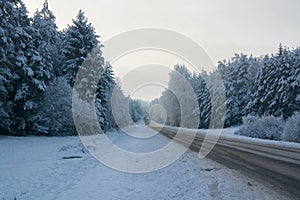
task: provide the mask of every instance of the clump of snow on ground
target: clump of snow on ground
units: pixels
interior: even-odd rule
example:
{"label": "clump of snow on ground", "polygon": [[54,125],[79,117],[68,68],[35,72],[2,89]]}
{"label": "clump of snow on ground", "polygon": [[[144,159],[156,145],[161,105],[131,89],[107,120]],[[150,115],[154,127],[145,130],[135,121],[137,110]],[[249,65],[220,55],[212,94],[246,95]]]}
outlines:
{"label": "clump of snow on ground", "polygon": [[[78,137],[0,137],[0,199],[40,199],[119,199],[238,199],[293,199],[287,193],[264,182],[244,176],[237,171],[223,166],[211,160],[198,158],[198,154],[189,150],[174,163],[162,169],[150,173],[134,174],[120,172],[105,166],[90,155],[83,147]],[[170,141],[163,136],[157,135],[146,139],[143,144],[140,139],[135,139],[121,132],[115,131],[107,134],[111,141],[122,148],[132,151],[143,152],[158,149]],[[138,127],[143,137],[149,129],[145,127]],[[178,148],[185,148],[179,145]]]}

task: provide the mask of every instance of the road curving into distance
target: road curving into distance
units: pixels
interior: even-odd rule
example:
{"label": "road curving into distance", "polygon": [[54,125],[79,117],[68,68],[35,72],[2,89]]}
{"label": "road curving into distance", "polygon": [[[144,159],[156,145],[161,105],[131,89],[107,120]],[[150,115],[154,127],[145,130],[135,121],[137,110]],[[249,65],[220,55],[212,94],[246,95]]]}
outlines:
{"label": "road curving into distance", "polygon": [[[254,176],[268,181],[275,185],[300,197],[300,144],[296,143],[292,143],[257,139],[240,136],[224,134],[221,134],[218,141],[211,152],[208,154],[208,158],[216,161],[230,168],[236,169],[250,176]],[[185,141],[189,140],[185,138],[195,137],[195,138],[189,148],[194,151],[199,152],[207,131],[208,130],[179,128],[150,123],[149,127],[158,131],[165,136],[171,139],[174,139],[183,145],[186,145]],[[176,135],[179,130],[181,134],[175,138]],[[206,141],[209,142],[209,141],[206,137]]]}

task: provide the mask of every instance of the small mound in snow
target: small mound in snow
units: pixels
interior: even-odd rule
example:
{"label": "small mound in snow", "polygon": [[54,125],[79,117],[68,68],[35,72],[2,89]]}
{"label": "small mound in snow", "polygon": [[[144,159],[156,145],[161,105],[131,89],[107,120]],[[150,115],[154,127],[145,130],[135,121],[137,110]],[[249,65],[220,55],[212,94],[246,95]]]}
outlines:
{"label": "small mound in snow", "polygon": [[82,156],[66,156],[62,157],[62,159],[75,159],[82,158]]}
{"label": "small mound in snow", "polygon": [[221,168],[205,168],[201,169],[201,171],[205,171],[210,172],[216,170],[221,170]]}
{"label": "small mound in snow", "polygon": [[86,150],[82,143],[77,143],[79,144],[67,144],[59,148],[58,152],[74,152],[78,151],[76,152],[86,153]]}

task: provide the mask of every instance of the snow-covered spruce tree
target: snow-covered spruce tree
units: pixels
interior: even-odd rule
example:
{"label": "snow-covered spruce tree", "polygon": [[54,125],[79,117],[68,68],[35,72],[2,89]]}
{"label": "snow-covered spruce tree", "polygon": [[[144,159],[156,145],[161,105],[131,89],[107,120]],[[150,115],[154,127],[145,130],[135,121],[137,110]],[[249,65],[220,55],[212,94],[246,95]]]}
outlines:
{"label": "snow-covered spruce tree", "polygon": [[259,78],[256,83],[256,91],[254,101],[254,108],[260,116],[267,114],[267,115],[282,116],[286,119],[294,113],[294,112],[299,110],[299,104],[297,101],[297,96],[300,92],[299,85],[300,80],[297,80],[299,75],[299,65],[297,59],[296,53],[290,51],[289,49],[280,47],[277,54],[270,57],[266,56],[263,61],[263,67]]}
{"label": "snow-covered spruce tree", "polygon": [[180,126],[181,118],[180,107],[177,96],[174,93],[177,88],[177,84],[176,83],[177,79],[176,79],[175,75],[179,75],[176,72],[172,71],[169,75],[168,89],[162,92],[162,94],[159,100],[159,104],[161,104],[166,111],[167,113],[167,124],[173,126]]}
{"label": "snow-covered spruce tree", "polygon": [[208,128],[209,126],[211,114],[211,104],[209,91],[206,84],[205,80],[207,80],[209,75],[204,71],[199,74],[194,74],[192,78],[191,79],[191,85],[192,85],[197,96],[198,103],[199,107],[199,128]]}
{"label": "snow-covered spruce tree", "polygon": [[26,8],[21,0],[10,1],[13,6],[12,12],[7,18],[11,25],[8,30],[14,43],[13,53],[11,54],[9,59],[12,64],[11,69],[13,77],[11,85],[13,89],[9,93],[9,101],[13,101],[12,110],[14,114],[13,125],[13,134],[21,135],[30,134],[32,126],[32,122],[30,119],[35,111],[38,107],[38,103],[42,100],[44,92],[46,88],[46,84],[51,78],[51,72],[48,68],[43,59],[37,50],[38,48],[38,43],[35,39],[38,33],[36,29],[31,26],[31,19],[28,17]]}
{"label": "snow-covered spruce tree", "polygon": [[281,59],[281,76],[279,77],[279,81],[277,87],[277,91],[279,91],[280,95],[279,97],[281,106],[277,109],[281,112],[278,113],[283,116],[284,119],[288,119],[287,118],[292,116],[295,112],[299,112],[300,110],[300,53],[299,49],[298,49],[291,51],[287,51],[287,49],[284,49],[280,61]]}
{"label": "snow-covered spruce tree", "polygon": [[[163,91],[161,96],[158,101],[159,102],[158,104],[162,105],[162,106],[165,110],[167,114],[167,119],[166,124],[172,126],[179,126],[180,124],[180,106],[178,100],[174,94],[170,90],[166,90],[164,91]],[[151,103],[154,104],[155,102]]]}
{"label": "snow-covered spruce tree", "polygon": [[209,78],[206,80],[210,96],[210,103],[211,105],[210,116],[211,114],[209,128],[219,128],[223,127],[226,119],[226,99],[224,93],[225,88],[221,83],[220,85],[221,75],[216,71],[209,73]]}
{"label": "snow-covered spruce tree", "polygon": [[298,48],[294,50],[294,62],[292,70],[290,72],[290,77],[291,81],[290,84],[291,88],[290,93],[295,95],[292,96],[294,97],[292,102],[290,102],[290,107],[292,107],[294,113],[295,112],[300,112],[300,48]]}
{"label": "snow-covered spruce tree", "polygon": [[[266,88],[265,95],[270,97],[266,99],[266,103],[268,104],[267,113],[276,116],[283,116],[284,110],[286,109],[285,106],[286,100],[283,99],[288,98],[287,94],[289,89],[288,80],[289,73],[292,63],[292,58],[289,50],[285,48],[284,48],[280,45],[277,55],[271,58],[274,70],[274,75],[271,80],[273,81],[273,86],[272,84],[270,88]],[[273,97],[269,96],[269,89],[273,90]]]}
{"label": "snow-covered spruce tree", "polygon": [[[168,86],[168,90],[164,91],[158,101],[160,105],[162,105],[166,111],[167,115],[167,124],[173,126],[177,126],[181,125],[189,127],[196,124],[194,123],[199,121],[199,128],[208,128],[210,120],[211,108],[211,104],[209,91],[206,85],[205,79],[208,79],[208,75],[205,71],[199,74],[192,74],[188,71],[186,67],[182,65],[176,65],[174,71],[170,73],[170,76]],[[188,122],[187,121],[191,122],[191,124],[181,124],[182,121]],[[181,102],[182,106],[185,106],[185,108],[181,108],[179,102]],[[194,100],[192,92],[196,95]],[[180,112],[184,111],[184,113]]]}
{"label": "snow-covered spruce tree", "polygon": [[13,27],[13,23],[11,20],[12,16],[10,16],[14,14],[14,4],[10,1],[4,0],[0,0],[0,120],[1,118],[0,125],[0,132],[3,134],[10,134],[12,122],[13,113],[12,112],[12,106],[13,102],[8,96],[12,91],[12,81],[13,77],[11,69],[12,69],[14,59],[12,58],[14,47],[13,41],[10,34]]}
{"label": "snow-covered spruce tree", "polygon": [[52,83],[46,89],[43,101],[41,102],[37,113],[33,116],[32,120],[34,121],[33,128],[35,134],[40,134],[50,136],[60,136],[73,135],[77,134],[74,124],[73,120],[72,111],[72,89],[65,79],[64,77],[59,77],[54,79]]}
{"label": "snow-covered spruce tree", "polygon": [[262,63],[263,67],[262,67],[260,75],[256,81],[255,86],[255,92],[253,100],[253,108],[252,108],[256,114],[260,116],[267,115],[272,115],[274,112],[274,105],[275,107],[277,101],[276,92],[275,88],[277,83],[276,80],[278,76],[275,63],[274,64],[275,59],[267,55],[263,58]]}
{"label": "snow-covered spruce tree", "polygon": [[199,109],[197,101],[196,96],[194,96],[194,90],[191,84],[192,75],[187,69],[184,65],[177,65],[173,68],[176,69],[169,74],[170,75],[168,86],[168,90],[165,91],[160,101],[162,105],[166,110],[169,124],[175,126],[190,127],[194,127],[198,122]]}
{"label": "snow-covered spruce tree", "polygon": [[176,97],[177,97],[180,104],[182,106],[181,111],[181,122],[180,126],[186,127],[189,128],[197,128],[194,126],[199,126],[199,107],[196,94],[195,93],[194,89],[191,83],[192,77],[192,75],[187,69],[184,65],[178,65],[174,67],[177,74],[175,78],[174,79],[177,83],[173,82],[173,84],[177,84],[177,86],[178,92],[175,93]]}
{"label": "snow-covered spruce tree", "polygon": [[276,97],[277,101],[276,104],[278,105],[275,107],[274,114],[276,116],[283,116],[285,119],[293,115],[293,106],[296,96],[295,97],[296,94],[292,92],[291,93],[292,89],[291,85],[293,80],[292,79],[292,74],[294,62],[293,61],[293,56],[294,56],[292,52],[286,48],[282,49],[280,49],[277,60],[277,65],[276,69],[278,74],[278,79],[276,79],[277,84],[275,89],[277,92],[278,97]]}
{"label": "snow-covered spruce tree", "polygon": [[97,109],[98,114],[96,115],[98,116],[101,127],[105,130],[113,128],[114,121],[112,117],[111,110],[111,93],[115,86],[116,85],[114,77],[114,73],[112,67],[109,63],[105,63],[103,72],[100,77],[96,93],[96,97],[99,101],[99,106]]}
{"label": "snow-covered spruce tree", "polygon": [[[107,130],[114,128],[117,128],[117,126],[114,119],[112,111],[112,104],[111,100],[113,91],[115,86],[115,83],[111,83],[108,90],[107,91],[105,97],[105,117],[106,121],[104,129]],[[100,112],[98,116],[102,116],[100,114]],[[101,106],[103,105],[101,104],[100,104]],[[97,120],[100,121],[100,119]],[[101,103],[103,103],[102,101]]]}
{"label": "snow-covered spruce tree", "polygon": [[108,63],[104,65],[104,59],[101,51],[99,46],[91,51],[80,67],[80,72],[77,76],[77,81],[74,86],[74,88],[79,96],[79,98],[88,103],[95,103],[91,101],[95,99],[96,112],[101,128],[105,129],[107,125],[106,112],[106,95],[109,90],[110,84],[114,83],[113,76],[111,67]]}
{"label": "snow-covered spruce tree", "polygon": [[[52,71],[55,72],[55,76],[59,76],[61,68],[59,64],[62,58],[61,54],[62,40],[61,38],[55,22],[56,19],[52,12],[49,10],[48,5],[48,1],[46,0],[43,5],[43,7],[41,11],[37,11],[34,16],[32,26],[39,32],[38,38],[35,39],[38,41],[38,50],[44,61],[50,70],[54,70]],[[53,76],[54,78],[54,73]]]}
{"label": "snow-covered spruce tree", "polygon": [[249,58],[249,63],[250,65],[246,76],[247,82],[246,81],[247,86],[246,87],[248,88],[247,93],[245,97],[247,104],[245,108],[244,106],[243,112],[243,116],[252,115],[257,115],[256,111],[254,108],[255,102],[256,82],[260,76],[261,71],[262,67],[262,62],[260,58],[256,58],[251,56]]}
{"label": "snow-covered spruce tree", "polygon": [[[110,64],[105,62],[100,48],[102,46],[97,39],[98,38],[93,27],[87,20],[82,11],[80,10],[76,20],[73,20],[73,25],[68,27],[64,34],[64,50],[63,48],[64,57],[62,65],[63,67],[63,72],[70,85],[73,86],[76,78],[78,79],[78,83],[75,87],[82,100],[89,102],[94,98],[92,95],[96,95],[95,100],[96,113],[100,124],[103,130],[111,127],[113,123],[107,112],[108,102],[110,103],[108,96],[112,96],[109,93],[115,85],[113,70]],[[75,77],[80,67],[81,73]]]}
{"label": "snow-covered spruce tree", "polygon": [[63,61],[62,63],[63,73],[66,77],[70,85],[73,87],[75,81],[75,77],[79,67],[90,52],[96,47],[100,45],[98,39],[97,41],[98,36],[96,34],[94,29],[85,16],[83,11],[80,10],[75,20],[73,20],[73,24],[66,29],[64,35],[62,53],[63,51]]}
{"label": "snow-covered spruce tree", "polygon": [[104,71],[104,58],[102,57],[102,53],[100,49],[100,47],[96,47],[90,52],[82,63],[78,68],[79,70],[80,68],[80,73],[78,73],[76,77],[77,81],[75,85],[74,84],[74,88],[81,99],[91,102],[93,100],[97,90],[98,90],[98,82],[100,75],[102,75]]}
{"label": "snow-covered spruce tree", "polygon": [[129,111],[129,97],[126,97],[123,92],[122,90],[119,82],[116,82],[115,86],[114,86],[111,98],[111,105],[110,110],[111,108],[112,117],[114,121],[116,127],[121,127],[119,128],[125,127],[131,124],[133,124]]}
{"label": "snow-covered spruce tree", "polygon": [[240,124],[242,123],[242,118],[246,113],[246,107],[250,101],[249,92],[252,89],[248,79],[248,72],[251,66],[249,60],[248,56],[241,54],[241,55],[237,54],[228,62],[219,62],[218,70],[221,74],[223,79],[227,97],[227,110],[225,126],[230,126]]}

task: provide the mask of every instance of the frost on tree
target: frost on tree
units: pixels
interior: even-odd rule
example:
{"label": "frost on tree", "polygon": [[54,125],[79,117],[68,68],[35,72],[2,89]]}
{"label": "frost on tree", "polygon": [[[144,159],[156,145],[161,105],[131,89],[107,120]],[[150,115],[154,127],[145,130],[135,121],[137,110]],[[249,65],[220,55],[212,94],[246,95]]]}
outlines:
{"label": "frost on tree", "polygon": [[[6,11],[1,13],[5,15],[5,20],[6,25],[6,29],[5,43],[9,42],[9,44],[5,59],[12,75],[9,86],[10,88],[8,94],[8,102],[11,102],[10,108],[12,109],[13,117],[12,121],[14,134],[24,134],[30,131],[32,124],[30,117],[37,108],[38,102],[42,99],[44,90],[46,89],[46,82],[51,78],[51,73],[47,68],[44,63],[41,56],[37,50],[38,46],[36,40],[38,32],[31,25],[31,21],[27,14],[27,11],[22,1],[2,1],[2,9]],[[7,37],[9,34],[10,38]]]}
{"label": "frost on tree", "polygon": [[1,118],[0,125],[0,132],[7,134],[10,132],[12,123],[12,105],[13,103],[9,97],[9,95],[12,91],[12,83],[13,75],[11,70],[13,65],[13,59],[9,56],[13,54],[14,46],[10,33],[13,24],[10,17],[13,13],[13,4],[8,1],[4,1],[0,0],[0,120]]}
{"label": "frost on tree", "polygon": [[[78,96],[78,98],[87,104],[89,104],[88,108],[91,106],[95,106],[96,110],[96,114],[101,125],[104,125],[105,121],[105,116],[102,114],[106,111],[102,104],[104,97],[100,96],[99,92],[99,88],[103,86],[103,84],[98,84],[104,72],[104,59],[101,52],[100,47],[97,47],[92,50],[79,68],[79,72],[76,77],[76,81],[74,85],[74,90]],[[86,113],[88,118],[89,112],[81,112],[80,115]]]}
{"label": "frost on tree", "polygon": [[112,113],[111,101],[112,95],[113,90],[116,85],[114,74],[112,67],[109,63],[105,63],[104,69],[103,72],[100,77],[96,93],[96,99],[102,100],[100,101],[102,102],[98,101],[99,106],[95,107],[97,108],[97,113],[98,119],[102,128],[106,130],[117,127],[113,118]]}
{"label": "frost on tree", "polygon": [[77,133],[74,125],[72,111],[72,89],[65,79],[63,77],[59,77],[52,82],[46,90],[43,101],[41,103],[37,113],[32,117],[32,121],[34,121],[33,128],[35,134],[41,134],[51,136],[55,136],[76,135]]}
{"label": "frost on tree", "polygon": [[36,38],[38,45],[38,51],[42,57],[44,63],[51,73],[51,76],[54,77],[54,72],[55,70],[57,76],[59,74],[59,70],[61,70],[59,64],[61,57],[61,51],[60,53],[61,45],[61,38],[55,22],[56,19],[52,12],[49,9],[47,0],[43,3],[43,7],[41,11],[37,11],[35,14],[33,19],[32,26],[36,29],[37,33],[37,38]]}
{"label": "frost on tree", "polygon": [[112,115],[115,123],[119,128],[125,127],[131,124],[133,124],[133,122],[130,115],[129,106],[129,97],[126,97],[123,92],[120,86],[120,83],[117,83],[114,87],[111,98],[111,103]]}
{"label": "frost on tree", "polygon": [[300,113],[298,112],[291,117],[287,120],[283,133],[283,140],[291,142],[296,142],[300,143]]}
{"label": "frost on tree", "polygon": [[263,61],[263,67],[260,76],[256,82],[256,91],[254,101],[254,109],[256,109],[257,114],[261,116],[266,115],[283,116],[285,119],[293,115],[293,113],[300,110],[300,105],[297,101],[297,96],[300,92],[299,76],[299,49],[294,50],[292,51],[286,48],[279,48],[278,55],[266,56]]}
{"label": "frost on tree", "polygon": [[97,41],[98,36],[96,34],[94,29],[91,24],[87,20],[87,19],[82,11],[79,11],[76,20],[73,20],[73,24],[67,28],[64,35],[63,44],[63,48],[62,50],[63,54],[62,71],[66,77],[70,85],[73,86],[75,81],[76,75],[78,69],[86,58],[89,53],[96,47],[100,45],[98,39]]}
{"label": "frost on tree", "polygon": [[174,126],[179,126],[193,128],[197,127],[198,122],[199,108],[197,98],[195,95],[194,90],[191,84],[191,80],[192,76],[186,68],[185,66],[181,65],[177,65],[173,68],[176,69],[169,74],[170,75],[168,86],[168,90],[164,91],[160,97],[159,102],[163,107],[166,111],[167,115],[167,124]]}
{"label": "frost on tree", "polygon": [[193,74],[191,81],[191,85],[192,85],[197,96],[198,103],[199,107],[199,111],[198,115],[199,119],[199,128],[208,128],[209,126],[211,115],[211,102],[209,90],[206,82],[208,79],[208,74],[204,71],[199,74]]}
{"label": "frost on tree", "polygon": [[284,122],[281,118],[277,118],[273,116],[260,117],[256,116],[248,116],[243,118],[243,124],[235,134],[251,137],[256,138],[266,139],[273,140],[281,140],[284,127]]}
{"label": "frost on tree", "polygon": [[226,92],[227,100],[227,110],[225,126],[237,125],[242,123],[242,116],[246,116],[249,111],[247,106],[251,101],[251,95],[252,89],[254,82],[253,77],[257,76],[256,75],[258,66],[252,58],[242,54],[236,54],[231,60],[227,62],[228,61],[219,62],[218,70],[222,77],[224,84]]}
{"label": "frost on tree", "polygon": [[[179,126],[180,122],[180,108],[178,100],[174,94],[169,90],[165,90],[162,94],[158,101],[158,104],[162,105],[162,107],[166,110],[167,118],[166,124],[168,125],[175,126]],[[154,119],[154,121],[158,121],[159,123],[159,119]],[[154,101],[153,103],[155,103]]]}

